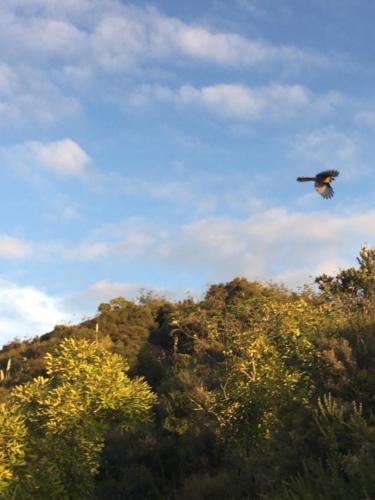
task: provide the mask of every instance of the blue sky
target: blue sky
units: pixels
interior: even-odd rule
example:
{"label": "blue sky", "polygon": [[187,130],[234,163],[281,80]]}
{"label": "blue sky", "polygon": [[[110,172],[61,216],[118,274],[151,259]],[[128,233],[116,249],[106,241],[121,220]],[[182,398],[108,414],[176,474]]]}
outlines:
{"label": "blue sky", "polygon": [[[315,275],[353,265],[362,243],[375,244],[374,171],[375,96],[374,31],[375,3],[363,0],[269,0],[124,2],[113,0],[2,0],[0,7],[0,160],[1,169],[0,290],[0,344],[16,337],[28,337],[48,331],[55,323],[77,321],[94,314],[99,303],[120,295],[134,299],[144,287],[177,300],[189,293],[199,298],[210,283],[229,280],[240,274],[250,279],[280,281],[294,288],[311,282]],[[327,201],[316,195],[311,184],[296,184],[297,175],[310,175],[327,168],[340,169],[335,198]]]}

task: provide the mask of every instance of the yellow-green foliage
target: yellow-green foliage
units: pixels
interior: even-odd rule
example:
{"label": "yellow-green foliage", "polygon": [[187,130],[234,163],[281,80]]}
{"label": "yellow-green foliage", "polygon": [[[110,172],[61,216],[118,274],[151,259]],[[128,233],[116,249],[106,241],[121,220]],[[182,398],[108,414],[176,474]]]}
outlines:
{"label": "yellow-green foliage", "polygon": [[26,428],[22,417],[11,413],[11,410],[1,403],[0,408],[0,498],[17,481],[17,472],[25,463],[25,451],[24,447],[26,434]]}
{"label": "yellow-green foliage", "polygon": [[[251,446],[258,446],[274,432],[278,431],[282,421],[282,416],[286,411],[294,409],[296,405],[307,405],[313,385],[310,372],[321,363],[321,355],[313,341],[328,319],[324,308],[307,303],[304,299],[276,300],[272,298],[257,298],[240,303],[231,313],[232,317],[226,316],[225,344],[223,350],[225,365],[225,374],[218,390],[214,394],[206,392],[205,408],[209,407],[211,412],[215,414],[223,433],[247,449]],[[222,317],[210,319],[210,335],[222,340],[221,325]]]}
{"label": "yellow-green foliage", "polygon": [[95,342],[85,340],[65,339],[54,354],[47,354],[46,359],[48,378],[38,377],[30,382],[13,389],[9,403],[1,407],[0,424],[0,443],[6,445],[0,456],[0,483],[2,498],[17,498],[24,499],[37,498],[41,500],[82,499],[90,498],[93,487],[93,478],[98,470],[99,455],[103,447],[105,434],[108,430],[116,428],[129,431],[150,420],[150,409],[156,399],[144,381],[137,379],[130,380],[126,374],[128,367],[123,357],[108,352]]}

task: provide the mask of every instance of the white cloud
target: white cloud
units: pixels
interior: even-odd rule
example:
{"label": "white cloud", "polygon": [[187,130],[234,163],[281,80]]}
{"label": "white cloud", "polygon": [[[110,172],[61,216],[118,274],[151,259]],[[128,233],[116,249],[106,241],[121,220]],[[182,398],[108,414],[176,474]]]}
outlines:
{"label": "white cloud", "polygon": [[307,89],[299,85],[272,85],[255,89],[249,87],[244,85],[234,84],[220,84],[199,89],[189,86],[185,86],[180,89],[180,97],[181,101],[188,104],[196,102],[204,105],[214,112],[237,118],[257,118],[269,113],[282,115],[291,113],[292,114],[299,109],[304,108],[309,103],[310,93]]}
{"label": "white cloud", "polygon": [[20,285],[0,278],[0,345],[16,337],[20,338],[32,336],[45,333],[53,328],[56,324],[68,319],[68,314],[62,310],[59,298],[52,297],[34,287]]}
{"label": "white cloud", "polygon": [[91,161],[88,155],[76,142],[69,138],[66,138],[61,140],[49,142],[30,141],[25,143],[4,147],[0,149],[0,155],[4,163],[12,170],[17,170],[23,175],[28,176],[32,176],[39,173],[43,170],[59,176],[72,177],[82,177],[86,172]]}
{"label": "white cloud", "polygon": [[120,224],[109,224],[92,231],[76,244],[70,245],[60,240],[38,241],[30,242],[18,239],[5,235],[0,237],[0,258],[15,259],[31,258],[44,261],[58,260],[79,261],[91,261],[108,258],[119,258],[128,257],[137,258],[151,250],[152,246],[165,232],[161,229],[154,234],[150,234],[152,226],[139,219],[130,219]]}
{"label": "white cloud", "polygon": [[[113,97],[119,91],[121,100],[133,81],[162,81],[178,76],[172,73],[180,68],[181,64],[206,63],[229,68],[270,67],[274,70],[293,71],[297,68],[329,66],[326,56],[289,45],[272,43],[261,39],[252,39],[236,33],[220,31],[211,26],[184,22],[177,18],[164,15],[154,7],[140,7],[115,0],[89,0],[55,2],[47,0],[7,0],[0,5],[0,45],[2,49],[0,64],[0,122],[47,124],[62,120],[78,112],[87,95],[95,89],[95,97],[111,95],[111,99],[119,101],[120,97]],[[241,99],[241,89],[208,88],[195,90],[196,96],[208,106],[214,106],[217,99],[224,104],[224,112],[237,115],[243,114],[238,107],[233,107],[233,98]],[[289,89],[280,87],[266,90],[272,95],[264,96],[269,100],[286,98],[285,110],[290,99],[295,106],[299,98],[305,99],[297,85]],[[246,95],[244,114],[256,114],[258,107],[263,108],[262,96]],[[237,96],[226,95],[235,91]]]}
{"label": "white cloud", "polygon": [[25,11],[21,8],[10,5],[6,8],[3,4],[0,8],[0,25],[1,29],[0,38],[4,49],[2,53],[3,57],[20,56],[20,60],[26,60],[35,57],[39,54],[39,64],[45,57],[52,56],[57,56],[59,61],[69,58],[77,59],[77,57],[82,57],[81,51],[85,44],[85,31],[78,28],[72,22],[56,17],[57,12],[48,14],[43,14],[40,8],[36,8],[33,12]]}
{"label": "white cloud", "polygon": [[58,174],[67,175],[79,176],[83,174],[89,163],[90,159],[86,152],[76,143],[72,140],[67,138],[62,140],[48,143],[30,142],[27,146],[34,156],[37,163],[50,170]]}
{"label": "white cloud", "polygon": [[303,85],[285,85],[277,83],[259,87],[252,87],[241,84],[219,84],[198,88],[191,85],[185,85],[175,90],[161,85],[144,85],[139,88],[129,95],[129,103],[137,105],[142,105],[154,100],[161,101],[171,101],[177,104],[202,106],[219,115],[236,119],[251,120],[261,119],[272,120],[291,118],[307,112],[312,115],[329,113],[342,101],[342,97],[334,92],[322,95],[316,95]]}
{"label": "white cloud", "polygon": [[39,58],[48,56],[52,58],[88,61],[107,69],[120,69],[136,62],[174,58],[181,56],[195,60],[207,61],[221,65],[246,67],[259,64],[316,65],[327,65],[327,57],[288,45],[278,45],[262,40],[253,40],[235,33],[217,31],[211,27],[185,22],[173,17],[165,16],[153,7],[142,8],[131,4],[124,5],[117,1],[82,1],[73,3],[65,0],[65,2],[31,1],[8,2],[7,7],[3,6],[0,39],[8,54],[32,55]]}

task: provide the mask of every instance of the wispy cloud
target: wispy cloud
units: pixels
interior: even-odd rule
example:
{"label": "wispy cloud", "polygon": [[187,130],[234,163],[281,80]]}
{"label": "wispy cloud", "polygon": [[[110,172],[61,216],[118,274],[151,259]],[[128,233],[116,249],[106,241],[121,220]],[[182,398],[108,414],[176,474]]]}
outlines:
{"label": "wispy cloud", "polygon": [[138,219],[129,220],[122,223],[104,226],[94,231],[86,238],[86,242],[77,247],[60,249],[64,258],[83,260],[99,259],[110,256],[120,261],[130,258],[136,261],[154,263],[167,269],[175,268],[193,273],[205,273],[215,280],[229,279],[236,275],[244,275],[251,279],[283,279],[290,285],[295,285],[294,277],[299,276],[308,281],[310,276],[324,270],[333,272],[341,265],[350,264],[353,248],[357,250],[364,241],[375,240],[375,211],[369,211],[360,213],[304,212],[293,211],[282,208],[260,210],[246,218],[230,216],[214,216],[197,219],[187,224],[172,228],[159,224],[154,224]]}
{"label": "wispy cloud", "polygon": [[236,34],[219,32],[205,28],[184,23],[176,19],[163,17],[155,11],[149,11],[153,19],[154,29],[158,39],[163,41],[163,44],[186,56],[229,66],[251,66],[263,63],[290,63],[306,65],[319,65],[326,64],[327,60],[325,57],[287,45],[276,45],[260,40],[252,40]]}
{"label": "wispy cloud", "polygon": [[117,1],[87,2],[78,2],[74,8],[70,2],[59,2],[59,7],[48,1],[31,2],[17,1],[17,9],[12,7],[14,3],[8,3],[7,9],[3,6],[0,40],[4,43],[8,53],[31,54],[40,57],[47,56],[73,60],[84,59],[108,69],[119,69],[140,60],[158,60],[180,56],[227,66],[251,66],[264,63],[273,63],[322,66],[327,64],[326,56],[285,44],[278,45],[262,40],[253,40],[235,33],[223,32],[214,28],[193,23],[186,23],[177,18],[164,15],[154,7],[141,8],[131,4],[125,5]]}
{"label": "wispy cloud", "polygon": [[[275,43],[265,39],[255,39],[233,32],[227,32],[197,21],[188,22],[164,14],[154,7],[143,7],[114,0],[72,2],[68,0],[56,3],[45,0],[5,1],[0,7],[0,44],[2,51],[0,58],[0,122],[51,124],[68,118],[84,109],[87,97],[95,92],[95,97],[122,101],[131,88],[139,81],[160,82],[166,78],[179,81],[181,65],[189,66],[207,64],[230,70],[252,68],[272,70],[273,74],[284,69],[331,67],[327,56],[291,44]],[[293,113],[296,106],[309,97],[307,90],[297,85],[292,86],[274,85],[256,90],[236,85],[216,85],[199,88],[187,85],[182,86],[176,97],[187,102],[199,102],[211,109],[223,105],[223,113],[232,116],[256,116],[264,110],[274,109],[265,103],[285,100],[284,115],[289,102]],[[330,107],[335,99],[334,95],[326,95],[326,101],[315,99],[315,107]],[[244,103],[244,111],[239,107]]]}
{"label": "wispy cloud", "polygon": [[79,111],[80,107],[79,100],[75,97],[68,95],[57,85],[50,80],[43,70],[32,68],[22,65],[7,64],[0,61],[0,126],[12,124],[22,124],[39,123],[47,125],[55,122],[60,119],[74,115]]}
{"label": "wispy cloud", "polygon": [[[151,267],[155,266],[167,274],[175,271],[186,273],[196,284],[195,295],[207,281],[228,280],[239,274],[250,279],[282,281],[290,286],[301,286],[321,272],[334,273],[339,268],[355,264],[354,258],[362,243],[366,241],[371,245],[375,242],[375,212],[371,210],[357,213],[332,211],[302,212],[278,207],[270,209],[259,209],[248,217],[220,216],[202,217],[176,227],[161,223],[152,223],[139,218],[126,219],[121,223],[104,225],[92,231],[76,244],[45,242],[26,242],[5,236],[0,239],[0,256],[4,258],[22,258],[45,259],[50,262],[74,261],[78,262],[103,261],[110,259],[126,270],[131,262]],[[148,283],[102,278],[95,281],[74,296],[67,294],[64,299],[50,296],[35,288],[22,286],[6,280],[0,280],[0,309],[3,319],[0,323],[0,338],[37,334],[47,330],[56,323],[72,318],[66,311],[93,311],[99,302],[121,295],[132,299],[137,297],[141,289],[154,289],[157,293],[173,298],[182,298],[188,290],[184,290],[183,279],[177,289],[170,285],[161,286],[150,279]]]}
{"label": "wispy cloud", "polygon": [[342,132],[333,127],[325,127],[325,128],[314,130],[307,133],[301,134],[293,138],[293,143],[290,147],[290,151],[289,156],[300,160],[307,165],[313,165],[316,169],[316,165],[320,165],[321,169],[330,168],[341,170],[344,178],[352,178],[358,175],[359,171],[362,174],[369,171],[369,170],[361,156],[362,148],[361,137],[356,131],[348,132]]}
{"label": "wispy cloud", "polygon": [[96,305],[101,302],[110,300],[116,297],[121,296],[131,300],[137,300],[143,292],[151,291],[156,295],[174,300],[178,300],[186,297],[188,291],[174,288],[163,288],[144,283],[124,282],[114,281],[103,279],[90,284],[82,293],[82,297],[85,297],[91,301],[94,301]]}
{"label": "wispy cloud", "polygon": [[53,199],[49,205],[48,210],[43,216],[48,220],[58,221],[61,222],[68,222],[74,220],[79,220],[83,217],[80,211],[80,208],[78,204],[70,199],[66,194],[58,193],[54,195]]}
{"label": "wispy cloud", "polygon": [[235,3],[238,8],[257,17],[261,17],[265,15],[266,15],[266,11],[259,4],[261,3],[257,0],[235,0]]}
{"label": "wispy cloud", "polygon": [[371,128],[375,128],[375,111],[373,107],[369,108],[371,109],[360,110],[356,113],[355,118],[356,123],[367,126]]}
{"label": "wispy cloud", "polygon": [[[309,274],[314,275],[324,263],[347,263],[354,245],[358,248],[366,240],[375,238],[375,212],[371,211],[357,214],[323,213],[305,213],[289,211],[282,208],[277,208],[259,212],[245,220],[231,217],[207,218],[182,226],[178,232],[160,244],[157,249],[162,260],[197,269],[210,269],[216,279],[226,279],[238,274],[257,279],[278,279],[291,273],[302,275],[307,279]],[[329,270],[335,271],[335,264]]]}
{"label": "wispy cloud", "polygon": [[98,242],[83,243],[78,246],[70,248],[58,247],[50,248],[52,257],[55,254],[55,256],[64,258],[70,260],[86,261],[95,260],[101,258],[106,257],[114,251],[113,247],[109,244],[105,242],[97,241]]}
{"label": "wispy cloud", "polygon": [[333,92],[321,95],[317,95],[306,87],[298,84],[292,85],[274,83],[256,88],[241,84],[219,84],[198,88],[191,85],[185,85],[179,88],[175,89],[159,85],[143,85],[130,94],[129,99],[132,104],[143,105],[153,101],[166,102],[170,101],[176,104],[201,106],[218,115],[241,120],[256,120],[261,119],[270,120],[291,118],[307,112],[313,115],[327,114],[334,109],[342,102],[343,98],[340,94]]}
{"label": "wispy cloud", "polygon": [[32,246],[29,242],[22,240],[6,235],[0,235],[0,258],[19,259],[30,256],[32,253]]}

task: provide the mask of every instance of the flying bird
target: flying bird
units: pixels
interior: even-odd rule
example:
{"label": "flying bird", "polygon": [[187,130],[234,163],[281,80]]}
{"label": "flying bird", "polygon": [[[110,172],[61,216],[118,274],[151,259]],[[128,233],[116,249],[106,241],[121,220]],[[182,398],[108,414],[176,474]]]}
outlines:
{"label": "flying bird", "polygon": [[297,177],[297,181],[300,182],[315,181],[315,189],[323,198],[328,199],[333,197],[334,191],[330,183],[335,180],[335,177],[339,176],[339,171],[335,170],[329,170],[318,173],[315,177],[304,177],[306,176]]}

